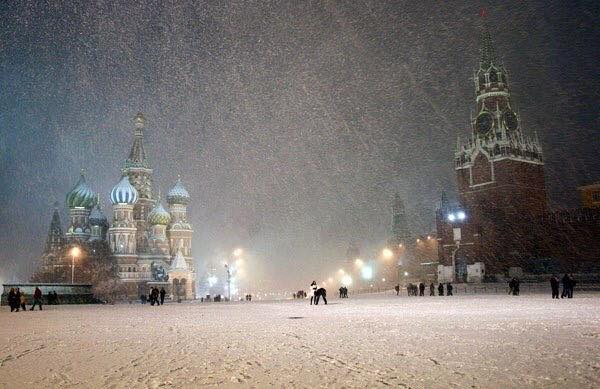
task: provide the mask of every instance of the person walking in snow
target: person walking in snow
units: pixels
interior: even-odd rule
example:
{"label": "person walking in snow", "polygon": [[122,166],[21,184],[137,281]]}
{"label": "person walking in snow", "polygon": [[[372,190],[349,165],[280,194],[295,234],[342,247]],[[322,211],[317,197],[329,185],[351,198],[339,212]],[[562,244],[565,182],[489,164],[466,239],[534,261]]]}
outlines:
{"label": "person walking in snow", "polygon": [[162,305],[164,304],[165,294],[166,296],[166,292],[164,288],[165,287],[161,287],[160,294],[160,305]]}
{"label": "person walking in snow", "polygon": [[37,287],[36,286],[33,296],[33,304],[30,310],[33,311],[36,304],[39,306],[39,310],[42,310],[42,294],[41,290]]}
{"label": "person walking in snow", "polygon": [[311,293],[311,297],[310,304],[311,306],[315,300],[316,295],[315,295],[318,288],[317,285],[316,281],[312,281],[312,282],[310,285],[309,289]]}
{"label": "person walking in snow", "polygon": [[421,282],[419,285],[419,296],[424,296],[425,287],[424,283]]}
{"label": "person walking in snow", "polygon": [[431,282],[429,288],[430,292],[430,296],[435,296],[435,287],[433,282]]}
{"label": "person walking in snow", "polygon": [[16,293],[14,288],[11,288],[8,294],[8,304],[12,312],[15,310],[16,306]]}
{"label": "person walking in snow", "polygon": [[399,295],[400,287],[400,286],[398,283],[394,288],[397,294],[397,296]]}
{"label": "person walking in snow", "polygon": [[15,302],[16,312],[18,312],[20,308],[21,304],[21,301],[22,293],[21,293],[19,288],[16,288],[15,295]]}
{"label": "person walking in snow", "polygon": [[550,279],[550,283],[552,294],[552,299],[558,299],[559,297],[559,285],[560,283],[557,277],[553,275]]}
{"label": "person walking in snow", "polygon": [[322,297],[325,304],[326,305],[327,305],[326,294],[326,290],[323,288],[318,288],[315,292],[315,305],[318,305],[319,301],[320,298]]}
{"label": "person walking in snow", "polygon": [[441,282],[438,286],[438,295],[440,296],[444,296],[444,288],[442,283]]}
{"label": "person walking in snow", "polygon": [[568,296],[571,283],[571,280],[568,274],[565,273],[565,274],[562,279],[563,289],[561,294],[561,298],[567,297]]}
{"label": "person walking in snow", "polygon": [[341,287],[339,289],[339,298],[343,298],[344,296],[344,289],[345,288]]}
{"label": "person walking in snow", "polygon": [[453,294],[453,287],[451,283],[447,283],[447,296],[452,296]]}
{"label": "person walking in snow", "polygon": [[26,297],[25,293],[21,293],[20,297],[20,301],[19,301],[22,311],[26,311]]}

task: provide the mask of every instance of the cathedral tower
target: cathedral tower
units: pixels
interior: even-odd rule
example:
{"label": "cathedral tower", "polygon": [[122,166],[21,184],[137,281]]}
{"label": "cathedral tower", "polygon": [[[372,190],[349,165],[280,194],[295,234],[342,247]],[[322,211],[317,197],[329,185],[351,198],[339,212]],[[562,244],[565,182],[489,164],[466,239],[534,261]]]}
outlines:
{"label": "cathedral tower", "polygon": [[41,259],[41,265],[40,269],[42,273],[53,274],[56,267],[62,265],[61,259],[64,253],[65,240],[62,229],[60,217],[58,209],[59,203],[57,202],[55,206],[48,233],[43,253]]}
{"label": "cathedral tower", "polygon": [[152,172],[144,148],[144,131],[145,119],[142,113],[138,113],[134,119],[135,126],[134,135],[134,140],[128,157],[125,163],[124,173],[128,176],[130,182],[136,189],[139,197],[133,209],[133,216],[137,230],[137,243],[136,245],[138,253],[145,253],[148,249],[147,245],[148,231],[149,226],[147,222],[147,216],[154,206],[154,202],[152,199]]}
{"label": "cathedral tower", "polygon": [[122,178],[112,190],[110,194],[111,201],[113,205],[113,221],[111,226],[108,231],[109,246],[119,266],[120,278],[133,278],[132,272],[136,271],[137,254],[136,253],[136,237],[137,229],[134,217],[134,207],[138,200],[138,193],[136,189],[129,181],[129,177],[124,174]]}
{"label": "cathedral tower", "polygon": [[89,220],[90,210],[96,205],[97,199],[96,195],[87,184],[85,178],[83,171],[78,181],[73,189],[66,195],[66,203],[69,210],[69,226],[66,235],[68,244],[81,244],[85,242],[89,239],[91,231]]}
{"label": "cathedral tower", "polygon": [[171,223],[168,228],[168,236],[170,243],[171,255],[176,255],[179,249],[190,267],[190,269],[194,269],[191,248],[191,240],[193,232],[192,226],[188,223],[187,216],[187,205],[190,199],[189,194],[181,182],[180,177],[173,188],[167,193],[167,201],[169,205],[169,210],[171,217]]}

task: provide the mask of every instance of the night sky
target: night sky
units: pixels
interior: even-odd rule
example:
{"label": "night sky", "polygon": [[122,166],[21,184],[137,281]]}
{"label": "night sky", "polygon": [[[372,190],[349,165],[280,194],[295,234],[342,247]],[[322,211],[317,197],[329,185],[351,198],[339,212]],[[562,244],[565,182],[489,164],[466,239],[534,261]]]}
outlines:
{"label": "night sky", "polygon": [[246,248],[264,280],[306,285],[313,276],[337,265],[351,240],[362,242],[363,247],[376,247],[386,240],[391,219],[390,206],[395,191],[405,198],[411,230],[424,234],[434,229],[434,209],[443,188],[454,198],[453,151],[457,135],[467,136],[474,99],[473,72],[478,63],[481,29],[480,8],[488,9],[487,22],[502,61],[510,73],[512,93],[526,133],[537,132],[545,150],[547,187],[554,208],[578,206],[576,186],[600,180],[599,90],[598,61],[600,50],[599,7],[597,1],[438,2],[309,1],[150,2],[140,5],[97,0],[56,2],[20,1],[0,4],[0,281],[28,279],[41,253],[55,202],[60,200],[63,224],[67,222],[64,196],[77,180],[80,169],[86,169],[89,186],[100,193],[106,215],[111,216],[108,193],[117,180],[133,139],[133,116],[140,110],[146,117],[145,146],[154,169],[155,189],[166,193],[180,174],[192,197],[190,212],[195,231],[193,249],[198,266],[237,245]]}

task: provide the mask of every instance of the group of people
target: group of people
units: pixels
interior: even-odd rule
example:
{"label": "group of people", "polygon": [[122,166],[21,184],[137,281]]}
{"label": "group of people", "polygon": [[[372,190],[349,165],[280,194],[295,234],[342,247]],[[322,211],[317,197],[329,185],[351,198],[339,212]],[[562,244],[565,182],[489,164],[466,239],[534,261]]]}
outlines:
{"label": "group of people", "polygon": [[[18,312],[19,310],[26,311],[26,307],[27,301],[25,293],[20,291],[20,288],[11,288],[8,295],[8,303],[12,312]],[[42,293],[40,289],[36,286],[33,296],[33,304],[30,309],[32,312],[37,304],[42,311]]]}
{"label": "group of people", "polygon": [[166,292],[164,288],[158,289],[157,287],[153,287],[150,291],[148,297],[144,294],[141,295],[140,298],[142,304],[146,304],[147,301],[149,301],[151,306],[157,305],[163,305],[165,300]]}
{"label": "group of people", "polygon": [[[563,290],[560,296],[560,298],[573,298],[573,290],[576,284],[576,280],[571,276],[569,274],[565,274],[562,278]],[[560,282],[557,276],[552,276],[550,280],[551,287],[552,293],[552,298],[559,298],[559,292]]]}
{"label": "group of people", "polygon": [[296,299],[303,299],[307,298],[307,293],[305,291],[301,290],[297,291],[299,292],[293,293],[293,298]]}
{"label": "group of people", "polygon": [[246,294],[245,297],[245,301],[249,301],[248,302],[252,301],[252,295],[250,294]]}
{"label": "group of people", "polygon": [[348,298],[348,288],[344,286],[343,286],[339,288],[339,297],[342,298]]}
{"label": "group of people", "polygon": [[321,287],[321,288],[318,287],[316,281],[313,281],[310,286],[310,289],[312,293],[310,303],[312,306],[313,304],[318,305],[320,298],[322,298],[326,306],[327,304],[326,293],[325,289]]}
{"label": "group of people", "polygon": [[[418,285],[410,283],[407,286],[407,290],[408,296],[424,296],[426,287],[424,283],[420,282]],[[453,287],[451,283],[446,283],[446,296],[453,296]],[[444,284],[440,283],[438,286],[438,296],[444,296]],[[429,296],[435,296],[435,286],[433,282],[429,286]],[[400,292],[400,285],[398,284],[394,288],[398,296]]]}

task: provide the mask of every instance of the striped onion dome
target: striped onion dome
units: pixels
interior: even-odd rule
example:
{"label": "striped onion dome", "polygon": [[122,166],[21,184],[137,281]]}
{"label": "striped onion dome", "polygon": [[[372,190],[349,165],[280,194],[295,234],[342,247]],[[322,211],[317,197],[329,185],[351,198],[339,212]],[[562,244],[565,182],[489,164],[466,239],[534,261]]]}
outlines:
{"label": "striped onion dome", "polygon": [[121,179],[115,186],[111,191],[110,196],[112,204],[135,204],[138,199],[138,193],[134,186],[129,182],[129,178],[126,174]]}
{"label": "striped onion dome", "polygon": [[155,206],[152,210],[148,215],[148,222],[152,225],[167,225],[171,222],[171,217],[169,213],[165,210],[159,199]]}
{"label": "striped onion dome", "polygon": [[190,198],[189,194],[181,182],[179,177],[178,180],[173,188],[168,192],[167,196],[167,200],[168,204],[182,204],[184,205],[188,203]]}
{"label": "striped onion dome", "polygon": [[69,208],[85,208],[92,209],[97,202],[97,198],[96,195],[87,184],[83,172],[82,172],[79,179],[77,183],[72,190],[67,193],[66,199],[66,203]]}
{"label": "striped onion dome", "polygon": [[170,270],[188,270],[189,268],[187,263],[185,259],[182,254],[181,249],[178,249],[178,250],[173,260],[171,265]]}

